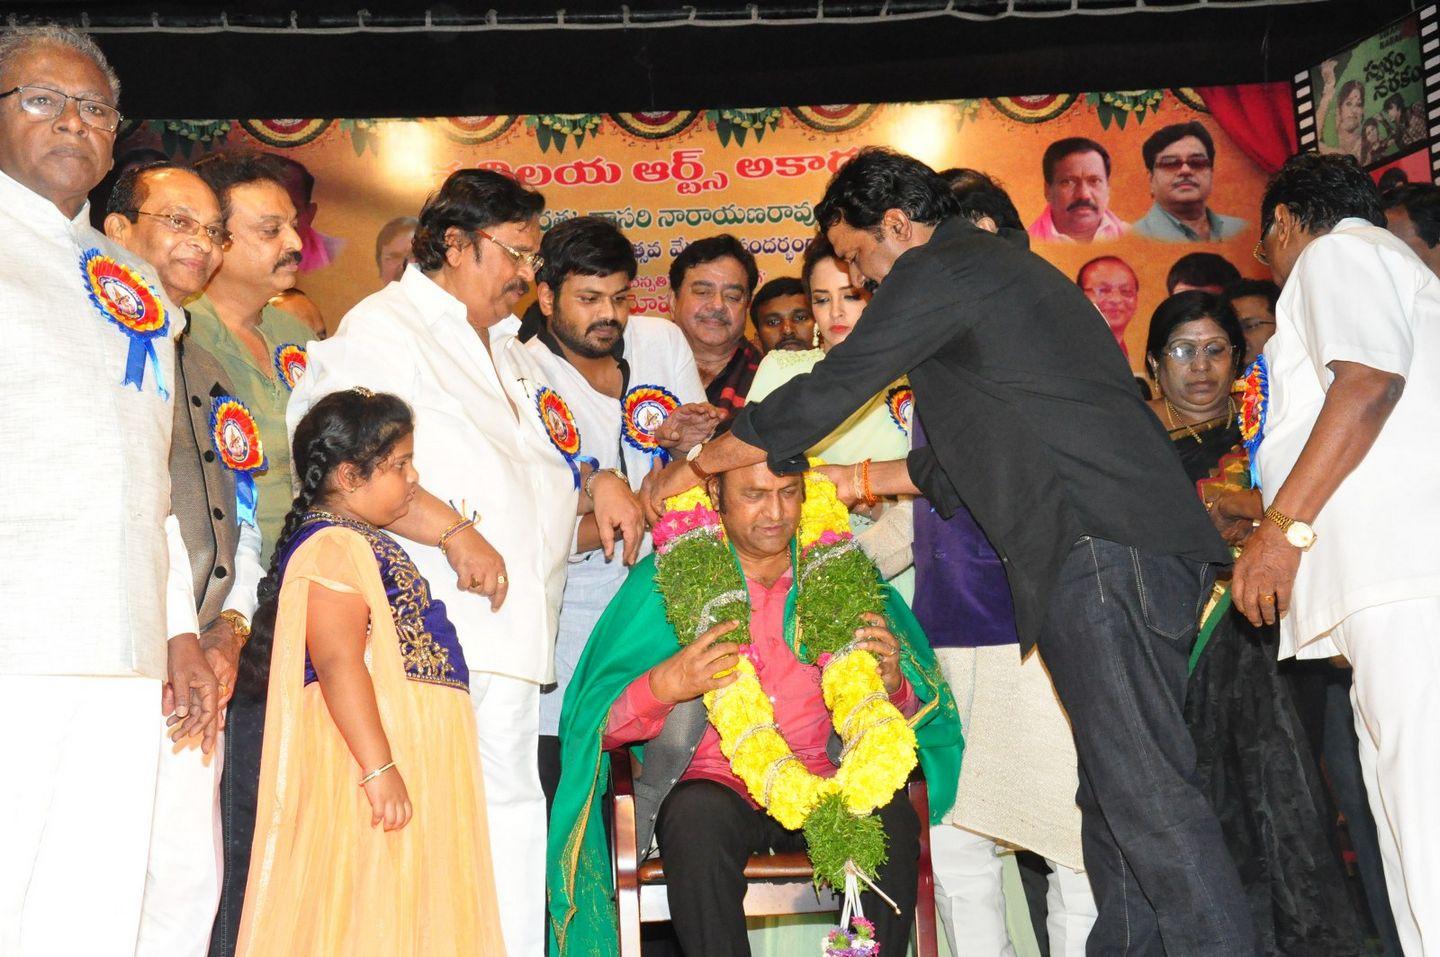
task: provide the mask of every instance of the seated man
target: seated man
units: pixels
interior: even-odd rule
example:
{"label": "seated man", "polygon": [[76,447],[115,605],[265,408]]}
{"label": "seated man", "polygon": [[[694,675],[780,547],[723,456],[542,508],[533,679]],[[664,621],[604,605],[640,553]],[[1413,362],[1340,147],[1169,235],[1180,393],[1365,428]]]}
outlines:
{"label": "seated man", "polygon": [[[608,778],[609,760],[602,750],[644,742],[644,764],[635,785],[638,844],[644,857],[654,835],[665,863],[671,917],[686,957],[749,954],[743,911],[745,862],[752,853],[803,851],[804,838],[799,830],[788,830],[754,803],[723,753],[701,698],[705,692],[728,685],[737,647],[722,640],[736,623],[720,622],[682,650],[669,623],[652,556],[637,564],[593,632],[567,693],[560,725],[564,764],[550,829],[550,900],[552,932],[560,955],[615,951],[615,914],[599,790]],[[792,750],[811,773],[828,778],[836,773],[830,714],[820,692],[821,668],[801,662],[788,639],[798,631],[793,618],[800,599],[791,554],[805,496],[802,475],[779,476],[763,463],[708,478],[706,486],[745,578],[750,610],[750,656],[774,705],[776,724]],[[856,620],[855,647],[875,653],[886,692],[915,729],[921,763],[931,784],[931,821],[941,820],[953,801],[962,744],[954,704],[917,622],[889,586],[882,586],[887,619]],[[899,915],[872,893],[861,895],[865,915],[874,921],[884,956],[906,954],[916,895],[919,823],[902,787],[877,813],[888,837],[888,858],[875,875],[875,883],[899,906]]]}

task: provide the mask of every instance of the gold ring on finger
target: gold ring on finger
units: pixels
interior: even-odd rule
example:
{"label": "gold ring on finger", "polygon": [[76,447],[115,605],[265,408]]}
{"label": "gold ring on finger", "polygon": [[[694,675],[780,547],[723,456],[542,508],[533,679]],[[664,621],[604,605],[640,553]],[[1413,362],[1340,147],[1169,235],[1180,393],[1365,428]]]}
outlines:
{"label": "gold ring on finger", "polygon": [[498,585],[503,586],[507,585],[508,579],[505,574],[501,574],[497,576],[496,581]]}
{"label": "gold ring on finger", "polygon": [[1262,597],[1262,601],[1268,604],[1273,604],[1275,601],[1275,596],[1272,594],[1267,594]]}

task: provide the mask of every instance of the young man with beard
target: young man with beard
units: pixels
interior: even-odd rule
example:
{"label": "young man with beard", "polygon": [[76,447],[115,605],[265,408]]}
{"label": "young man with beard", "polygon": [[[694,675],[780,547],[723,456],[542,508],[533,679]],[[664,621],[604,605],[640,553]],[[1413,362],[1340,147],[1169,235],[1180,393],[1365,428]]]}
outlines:
{"label": "young man with beard", "polygon": [[815,319],[802,281],[795,277],[777,277],[766,282],[755,295],[752,301],[750,312],[762,353],[767,354],[774,350],[801,351],[815,347]]}
{"label": "young man with beard", "polygon": [[[194,168],[216,196],[232,244],[202,293],[186,303],[190,319],[189,340],[215,357],[233,385],[235,394],[254,418],[267,461],[267,469],[256,475],[256,523],[261,535],[262,563],[268,563],[292,500],[291,459],[285,415],[297,371],[303,371],[304,348],[312,333],[300,320],[268,303],[272,296],[294,285],[302,244],[296,229],[296,210],[285,189],[279,168],[262,154],[221,154],[206,157]],[[227,715],[220,800],[225,859],[220,901],[210,951],[219,957],[233,953],[249,864],[264,721],[264,687],[243,687],[230,703]]]}
{"label": "young man with beard", "polygon": [[[176,343],[175,409],[170,456],[171,502],[190,561],[190,575],[183,580],[172,578],[169,599],[175,606],[191,605],[198,614],[201,648],[219,680],[219,703],[223,709],[234,689],[240,652],[247,640],[260,577],[260,533],[237,491],[237,473],[228,469],[211,437],[211,412],[216,399],[235,395],[232,384],[217,360],[186,336]],[[222,861],[216,846],[221,836],[217,802],[222,755],[202,753],[201,742],[193,737],[162,749],[155,808],[162,825],[153,829],[137,956],[201,957],[206,951],[219,898]],[[173,162],[157,162],[129,168],[121,174],[110,195],[104,225],[106,236],[153,264],[169,300],[182,304],[198,295],[220,264],[228,238],[215,194],[194,172]]]}
{"label": "young man with beard", "polygon": [[[616,471],[636,489],[654,464],[685,453],[709,435],[721,416],[707,404],[691,351],[678,327],[662,319],[629,315],[629,288],[638,268],[631,244],[616,227],[602,218],[586,216],[565,221],[549,230],[540,246],[544,263],[537,275],[537,297],[521,335],[544,374],[545,383],[559,394],[572,412],[579,437],[579,456],[593,460],[595,469]],[[555,683],[541,694],[539,770],[548,801],[552,798],[560,776],[559,717],[565,689],[594,626],[629,570],[622,562],[605,559],[593,515],[579,519],[561,610],[555,656]]]}

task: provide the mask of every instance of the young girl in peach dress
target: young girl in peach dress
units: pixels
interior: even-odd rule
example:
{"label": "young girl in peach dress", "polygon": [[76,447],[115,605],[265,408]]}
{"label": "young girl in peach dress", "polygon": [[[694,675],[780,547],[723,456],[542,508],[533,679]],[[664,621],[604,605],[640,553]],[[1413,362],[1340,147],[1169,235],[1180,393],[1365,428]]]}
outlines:
{"label": "young girl in peach dress", "polygon": [[242,957],[459,957],[503,955],[483,791],[465,660],[444,608],[398,542],[379,530],[406,514],[417,488],[411,410],[396,397],[358,389],[326,396],[301,420],[294,437],[294,469],[302,481],[264,585],[255,641],[272,640],[270,676],[255,835],[237,952]]}

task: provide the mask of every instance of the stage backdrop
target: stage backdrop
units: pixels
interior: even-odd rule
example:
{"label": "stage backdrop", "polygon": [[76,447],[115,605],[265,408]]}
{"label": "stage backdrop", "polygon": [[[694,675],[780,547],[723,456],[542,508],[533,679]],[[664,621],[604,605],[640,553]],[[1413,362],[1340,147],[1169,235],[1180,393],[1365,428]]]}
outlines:
{"label": "stage backdrop", "polygon": [[161,152],[191,160],[216,149],[267,150],[299,162],[314,176],[315,238],[332,252],[329,264],[301,274],[299,286],[319,304],[332,331],[347,309],[379,286],[373,247],[377,231],[391,218],[413,213],[453,169],[483,165],[511,173],[546,193],[545,226],[576,214],[593,213],[613,218],[633,241],[641,266],[634,289],[635,309],[646,314],[668,313],[666,270],[674,255],[690,241],[723,231],[738,235],[756,255],[764,277],[798,275],[801,253],[815,232],[813,209],[832,173],[863,145],[882,144],[917,156],[939,169],[963,165],[988,172],[1007,186],[1027,226],[1047,208],[1040,158],[1049,144],[1065,137],[1088,137],[1103,145],[1111,157],[1109,209],[1128,224],[1142,217],[1153,203],[1141,143],[1165,125],[1195,121],[1205,124],[1216,142],[1210,208],[1248,223],[1222,244],[1163,243],[1129,235],[1106,243],[1043,242],[1034,248],[1070,277],[1096,255],[1125,259],[1139,279],[1133,319],[1122,333],[1132,365],[1139,372],[1150,314],[1166,294],[1165,277],[1179,256],[1199,251],[1221,254],[1247,276],[1269,278],[1250,253],[1258,237],[1258,206],[1266,175],[1231,139],[1194,90],[1152,90],[915,103],[604,114],[560,114],[403,119],[149,120],[129,126],[116,152],[121,164]]}

